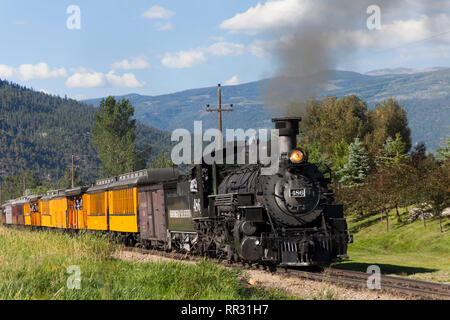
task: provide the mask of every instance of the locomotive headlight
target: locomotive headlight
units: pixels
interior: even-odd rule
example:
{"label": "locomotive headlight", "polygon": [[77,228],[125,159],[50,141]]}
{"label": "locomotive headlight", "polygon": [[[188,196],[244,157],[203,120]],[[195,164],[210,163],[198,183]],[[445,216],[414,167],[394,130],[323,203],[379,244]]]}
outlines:
{"label": "locomotive headlight", "polygon": [[305,156],[303,152],[300,150],[296,149],[291,152],[290,158],[291,162],[296,163],[300,163],[304,160]]}

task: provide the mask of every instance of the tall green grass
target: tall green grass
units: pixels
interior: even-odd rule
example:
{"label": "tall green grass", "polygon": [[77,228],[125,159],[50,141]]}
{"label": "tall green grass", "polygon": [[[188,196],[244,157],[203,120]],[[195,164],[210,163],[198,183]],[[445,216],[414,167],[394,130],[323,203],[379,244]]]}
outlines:
{"label": "tall green grass", "polygon": [[407,213],[402,213],[400,222],[394,212],[390,212],[390,231],[386,231],[385,219],[381,222],[380,216],[359,218],[355,216],[348,219],[350,232],[354,235],[354,244],[349,244],[348,251],[351,260],[335,264],[336,267],[356,270],[365,272],[368,266],[374,264],[380,265],[382,273],[398,275],[433,281],[450,282],[450,217],[443,217],[444,233],[439,232],[438,218],[426,219],[426,228],[421,220],[409,223]]}
{"label": "tall green grass", "polygon": [[[287,297],[279,291],[266,291],[261,289],[244,287],[240,280],[241,271],[228,269],[206,261],[191,265],[175,262],[164,262],[142,263],[127,262],[111,258],[112,254],[121,247],[105,237],[82,232],[74,236],[50,231],[33,232],[0,227],[0,299],[145,299],[282,299]],[[81,289],[69,290],[66,282],[70,276],[67,272],[68,266],[79,266],[81,273]]]}

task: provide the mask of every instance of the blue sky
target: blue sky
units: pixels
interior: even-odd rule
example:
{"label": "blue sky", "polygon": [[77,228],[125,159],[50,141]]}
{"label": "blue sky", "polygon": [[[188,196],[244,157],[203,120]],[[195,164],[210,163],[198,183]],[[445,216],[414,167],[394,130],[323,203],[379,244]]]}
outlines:
{"label": "blue sky", "polygon": [[[131,93],[155,95],[200,87],[215,86],[218,82],[232,84],[249,82],[272,76],[277,72],[277,49],[301,26],[315,25],[321,30],[330,34],[335,41],[328,50],[338,52],[342,43],[351,43],[355,49],[340,57],[335,68],[363,72],[375,69],[396,67],[425,68],[437,66],[450,66],[450,31],[450,19],[449,0],[430,0],[425,7],[420,0],[399,0],[396,6],[387,6],[385,1],[370,1],[381,7],[381,29],[368,31],[366,20],[369,16],[365,11],[366,6],[352,8],[357,24],[346,24],[346,17],[336,18],[334,13],[327,24],[327,15],[342,9],[335,4],[340,1],[284,0],[259,1],[247,0],[163,0],[157,1],[129,0],[59,1],[51,0],[0,0],[0,35],[2,42],[0,53],[0,78],[9,80],[50,93],[80,99]],[[67,20],[72,15],[65,12],[71,4],[80,7],[80,29],[71,30],[67,29]]]}

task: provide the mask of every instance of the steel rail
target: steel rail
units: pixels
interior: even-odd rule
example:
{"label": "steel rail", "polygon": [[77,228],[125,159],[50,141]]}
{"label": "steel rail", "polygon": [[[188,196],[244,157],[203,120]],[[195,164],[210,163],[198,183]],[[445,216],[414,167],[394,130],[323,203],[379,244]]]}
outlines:
{"label": "steel rail", "polygon": [[[424,299],[429,299],[450,300],[450,285],[446,284],[426,281],[406,278],[396,277],[384,275],[380,275],[380,291],[394,293]],[[320,273],[314,273],[305,271],[293,270],[287,269],[287,273],[297,277],[317,281],[321,281],[330,282],[339,285],[347,286],[362,289],[368,289],[367,282],[371,274],[354,271],[328,268]]]}

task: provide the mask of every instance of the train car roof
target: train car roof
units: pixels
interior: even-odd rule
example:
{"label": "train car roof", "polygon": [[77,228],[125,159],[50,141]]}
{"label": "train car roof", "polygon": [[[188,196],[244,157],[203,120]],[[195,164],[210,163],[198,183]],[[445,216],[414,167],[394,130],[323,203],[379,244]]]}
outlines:
{"label": "train car roof", "polygon": [[43,195],[31,195],[28,197],[28,201],[30,202],[34,202],[39,200],[42,196]]}
{"label": "train car roof", "polygon": [[117,180],[114,180],[117,178],[113,177],[111,178],[98,179],[94,185],[86,190],[87,193],[95,193],[95,192],[107,190],[109,185]]}
{"label": "train car roof", "polygon": [[60,189],[58,190],[53,190],[49,191],[43,196],[42,196],[41,200],[44,201],[48,201],[53,199],[65,197],[65,189]]}
{"label": "train car roof", "polygon": [[28,202],[28,196],[24,196],[26,197],[21,197],[16,199],[14,203],[15,204],[24,204]]}
{"label": "train car roof", "polygon": [[95,185],[87,190],[88,193],[94,193],[100,191],[117,188],[130,186],[131,187],[141,185],[164,182],[176,179],[181,175],[178,169],[172,168],[156,168],[152,169],[148,169],[120,175],[115,177],[102,179],[97,180]]}
{"label": "train car roof", "polygon": [[78,196],[83,194],[84,192],[85,194],[88,189],[88,187],[83,186],[81,187],[77,187],[65,190],[65,196]]}
{"label": "train car roof", "polygon": [[12,201],[13,200],[9,200],[5,201],[3,204],[2,203],[0,207],[5,207],[9,205],[11,205]]}
{"label": "train car roof", "polygon": [[28,202],[37,201],[37,200],[42,197],[39,195],[28,195],[30,196],[25,196],[14,199],[11,199],[6,201],[2,204],[0,204],[0,207],[4,207],[8,205],[12,205],[30,203]]}

